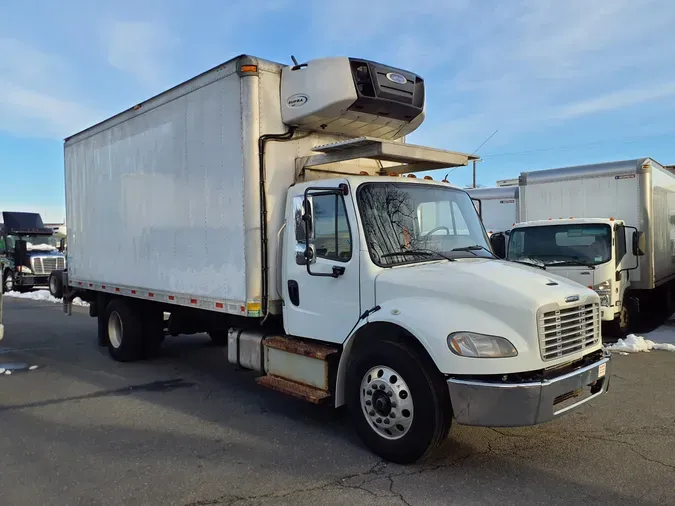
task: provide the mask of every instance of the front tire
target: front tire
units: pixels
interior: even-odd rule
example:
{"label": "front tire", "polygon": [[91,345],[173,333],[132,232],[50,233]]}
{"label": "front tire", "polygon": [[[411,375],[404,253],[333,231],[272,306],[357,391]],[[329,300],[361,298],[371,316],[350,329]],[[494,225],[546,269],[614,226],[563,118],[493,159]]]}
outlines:
{"label": "front tire", "polygon": [[15,278],[13,273],[11,270],[7,270],[4,274],[3,278],[2,291],[3,293],[12,292],[15,288]]}
{"label": "front tire", "polygon": [[63,275],[62,271],[51,271],[49,278],[49,290],[51,295],[60,300],[63,296]]}
{"label": "front tire", "polygon": [[381,340],[371,343],[354,351],[355,355],[350,362],[347,373],[347,403],[356,432],[370,450],[384,459],[399,464],[408,464],[427,458],[446,439],[451,425],[452,411],[446,384],[430,360],[415,349],[402,342]]}

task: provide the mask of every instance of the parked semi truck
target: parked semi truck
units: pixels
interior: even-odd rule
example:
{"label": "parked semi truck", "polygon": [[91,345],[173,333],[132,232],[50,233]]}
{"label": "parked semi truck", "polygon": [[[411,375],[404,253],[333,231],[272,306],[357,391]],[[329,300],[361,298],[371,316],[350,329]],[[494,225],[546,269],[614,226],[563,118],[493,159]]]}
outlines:
{"label": "parked semi truck", "polygon": [[521,173],[520,179],[519,223],[511,230],[507,258],[513,261],[527,261],[542,264],[548,272],[558,274],[592,288],[600,295],[602,320],[608,333],[619,337],[626,334],[637,317],[659,305],[670,308],[675,274],[675,175],[651,158],[631,160]]}
{"label": "parked semi truck", "polygon": [[249,56],[240,56],[65,140],[64,144],[69,268],[64,273],[64,311],[69,314],[74,296],[90,301],[90,315],[98,319],[98,340],[116,361],[134,361],[158,354],[163,338],[163,312],[170,312],[167,334],[209,333],[214,341],[227,344],[227,360],[239,367],[258,371],[258,384],[311,402],[347,405],[358,434],[372,451],[390,461],[409,463],[425,457],[446,438],[453,419],[462,425],[519,426],[546,422],[608,391],[611,356],[601,348],[598,295],[589,289],[533,267],[496,260],[469,194],[455,186],[415,176],[418,171],[466,165],[473,156],[404,143],[404,136],[418,128],[425,116],[425,81],[415,73],[366,60],[342,57],[320,59],[288,66]]}
{"label": "parked semi truck", "polygon": [[0,226],[0,268],[2,272],[3,292],[15,290],[29,289],[48,285],[50,274],[55,270],[63,270],[65,266],[65,257],[58,247],[52,229],[45,227],[39,214],[27,212],[3,212],[3,222]]}

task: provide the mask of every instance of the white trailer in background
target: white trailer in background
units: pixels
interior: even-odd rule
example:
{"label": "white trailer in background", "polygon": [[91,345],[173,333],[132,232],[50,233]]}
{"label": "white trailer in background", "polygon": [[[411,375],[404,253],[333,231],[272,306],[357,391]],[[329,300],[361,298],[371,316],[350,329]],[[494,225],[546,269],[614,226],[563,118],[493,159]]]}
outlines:
{"label": "white trailer in background", "polygon": [[479,211],[484,226],[489,236],[494,253],[501,258],[505,258],[510,230],[519,220],[519,189],[517,185],[506,185],[490,188],[476,188],[467,190]]}
{"label": "white trailer in background", "polygon": [[[534,268],[493,259],[484,230],[467,192],[444,183],[399,176],[425,170],[468,165],[470,155],[405,144],[402,137],[420,126],[426,112],[424,79],[411,72],[355,58],[326,58],[289,66],[242,55],[65,140],[68,271],[64,273],[64,308],[68,314],[74,296],[90,301],[90,314],[98,318],[99,341],[117,361],[137,360],[158,354],[163,337],[163,311],[170,312],[168,334],[209,332],[215,341],[227,344],[229,362],[259,372],[259,384],[313,402],[348,406],[359,435],[375,453],[394,462],[410,462],[428,455],[447,436],[452,418],[461,424],[499,426],[532,425],[550,420],[607,391],[610,359],[600,343],[599,296],[591,290]],[[579,327],[553,344],[551,324],[561,312]]]}
{"label": "white trailer in background", "polygon": [[528,261],[543,264],[548,272],[559,274],[593,289],[600,295],[602,320],[615,335],[624,335],[628,330],[632,319],[662,302],[669,307],[675,271],[675,175],[650,158],[631,160],[521,173],[520,181],[520,222],[511,231],[507,259],[515,261]]}

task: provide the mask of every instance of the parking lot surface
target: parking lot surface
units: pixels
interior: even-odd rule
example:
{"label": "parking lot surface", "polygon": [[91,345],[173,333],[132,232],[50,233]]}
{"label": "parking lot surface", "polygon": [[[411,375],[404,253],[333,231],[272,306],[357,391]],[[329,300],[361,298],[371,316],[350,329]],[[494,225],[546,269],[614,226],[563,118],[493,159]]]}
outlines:
{"label": "parking lot surface", "polygon": [[381,462],[360,444],[342,411],[316,407],[257,386],[251,372],[239,371],[227,363],[226,349],[213,346],[205,335],[167,338],[162,358],[143,363],[123,364],[110,360],[105,349],[96,346],[96,323],[83,308],[75,308],[71,317],[64,316],[58,304],[9,299],[5,301],[5,339],[0,342],[0,363],[38,366],[0,376],[0,498],[9,505],[141,504],[176,505],[283,505],[346,504],[378,505],[579,504],[675,504],[675,353],[656,352],[614,357],[614,372],[610,393],[547,425],[515,429],[494,429],[453,426],[448,442],[432,462],[419,466],[399,466]]}

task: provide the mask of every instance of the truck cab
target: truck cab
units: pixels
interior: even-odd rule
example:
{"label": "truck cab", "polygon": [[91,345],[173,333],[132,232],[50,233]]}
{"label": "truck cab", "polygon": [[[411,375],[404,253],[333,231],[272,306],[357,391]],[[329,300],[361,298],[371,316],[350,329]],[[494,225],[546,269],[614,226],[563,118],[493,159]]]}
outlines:
{"label": "truck cab", "polygon": [[6,292],[47,286],[51,272],[65,267],[65,256],[59,249],[53,230],[44,226],[39,214],[35,213],[13,212],[3,212],[3,224],[0,224],[0,264],[2,272],[2,291]]}
{"label": "truck cab", "polygon": [[510,232],[510,239],[507,254],[507,260],[515,262],[535,264],[545,268],[547,272],[562,276],[594,290],[600,296],[601,316],[604,325],[619,329],[627,327],[628,306],[622,303],[630,284],[630,271],[637,268],[637,258],[640,254],[639,244],[633,240],[633,227],[627,227],[624,221],[611,218],[583,218],[579,219],[570,218],[532,221],[516,224]]}

